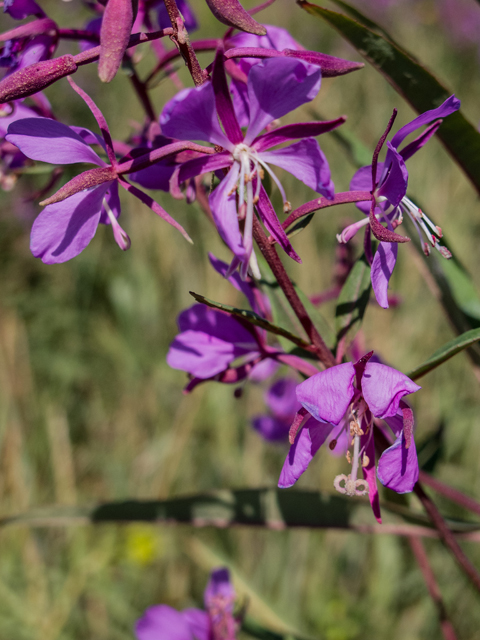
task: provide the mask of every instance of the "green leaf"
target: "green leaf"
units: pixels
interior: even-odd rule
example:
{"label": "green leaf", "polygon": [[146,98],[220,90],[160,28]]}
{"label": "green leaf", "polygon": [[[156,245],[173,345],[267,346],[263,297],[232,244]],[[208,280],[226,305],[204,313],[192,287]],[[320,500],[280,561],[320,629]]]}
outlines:
{"label": "green leaf", "polygon": [[[259,526],[274,530],[280,530],[291,527],[332,528],[365,532],[381,532],[374,523],[371,528],[363,523],[371,514],[368,500],[355,500],[339,494],[331,495],[309,490],[255,488],[253,489],[223,490],[164,500],[130,500],[108,503],[93,507],[53,507],[41,508],[25,513],[0,519],[0,525],[22,524],[29,526],[60,526],[70,524],[117,522],[146,522],[172,524],[186,524],[199,527],[208,526],[224,528],[231,526]],[[413,512],[401,505],[388,502],[381,505],[384,510],[401,517],[408,522],[424,526],[431,526],[426,515]],[[480,523],[455,520],[446,520],[453,532],[463,532],[480,530]]]}
{"label": "green leaf", "polygon": [[300,636],[292,634],[285,634],[267,629],[255,621],[251,618],[247,616],[242,621],[241,631],[259,640],[304,640]]}
{"label": "green leaf", "polygon": [[[445,87],[410,54],[394,42],[386,32],[356,11],[357,20],[361,20],[362,24],[346,16],[306,2],[300,2],[300,6],[312,15],[322,18],[334,27],[346,40],[352,44],[367,61],[381,73],[395,89],[402,96],[420,113],[437,107],[453,93]],[[480,194],[480,134],[472,124],[459,112],[455,112],[446,118],[436,134],[465,172]],[[349,7],[348,12],[353,13],[353,9]],[[342,2],[344,8],[349,6]]]}
{"label": "green leaf", "polygon": [[331,349],[335,346],[335,335],[327,321],[317,308],[312,303],[306,294],[296,285],[294,285],[296,291],[307,312],[328,348]]}
{"label": "green leaf", "polygon": [[288,339],[291,342],[300,347],[305,347],[310,344],[288,330],[274,324],[254,312],[250,310],[241,309],[213,301],[201,295],[190,291],[190,295],[192,295],[197,302],[204,304],[215,309],[221,310],[226,312],[230,315],[243,319],[249,323],[262,328],[270,332]]}
{"label": "green leaf", "polygon": [[407,374],[411,379],[416,380],[439,366],[444,362],[448,360],[458,353],[464,350],[480,340],[480,327],[466,332],[445,344],[439,349],[425,362]]}
{"label": "green leaf", "polygon": [[350,343],[361,326],[370,295],[371,286],[370,267],[366,259],[365,254],[363,254],[355,263],[347,278],[338,298],[335,314],[335,329],[337,337],[337,344],[343,339]]}

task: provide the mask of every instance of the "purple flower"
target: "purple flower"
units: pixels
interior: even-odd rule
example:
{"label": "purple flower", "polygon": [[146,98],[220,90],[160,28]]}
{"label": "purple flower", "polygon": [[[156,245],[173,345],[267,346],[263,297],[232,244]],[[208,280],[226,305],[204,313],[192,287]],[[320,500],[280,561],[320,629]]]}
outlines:
{"label": "purple flower", "polygon": [[[177,6],[183,18],[186,29],[191,32],[198,28],[198,24],[194,13],[187,0],[177,0]],[[164,0],[157,0],[150,4],[157,10],[158,25],[161,30],[172,26],[165,5]]]}
{"label": "purple flower", "polygon": [[190,608],[179,612],[167,605],[159,605],[150,607],[135,625],[136,636],[138,640],[235,640],[237,623],[233,615],[235,593],[230,580],[228,569],[220,568],[212,571],[209,582],[205,590],[204,597],[206,611],[195,608]]}
{"label": "purple flower", "polygon": [[[461,102],[453,95],[437,108],[426,112],[400,129],[387,144],[387,154],[384,162],[376,162],[376,156],[372,165],[360,168],[351,180],[350,191],[364,191],[372,189],[372,204],[364,202],[356,205],[370,217],[346,228],[337,238],[341,242],[347,242],[361,228],[369,224],[373,233],[380,241],[372,265],[371,275],[373,287],[377,301],[382,308],[388,308],[387,288],[396,262],[398,249],[397,243],[409,239],[392,232],[401,223],[405,212],[410,217],[417,231],[427,256],[430,251],[429,244],[423,242],[420,230],[422,230],[431,246],[436,248],[444,257],[449,258],[451,254],[446,247],[441,246],[442,231],[406,196],[408,179],[408,172],[404,163],[421,148],[434,134],[442,122],[442,118],[458,110]],[[408,135],[419,129],[422,125],[429,125],[416,139],[399,150],[398,148]],[[378,220],[386,221],[387,228],[382,226]]]}
{"label": "purple flower", "polygon": [[[188,235],[178,223],[152,199],[125,180],[122,174],[142,167],[142,160],[146,158],[150,162],[149,155],[121,164],[117,163],[109,128],[101,112],[88,95],[70,80],[72,86],[86,102],[96,119],[102,133],[102,137],[84,128],[68,126],[48,118],[28,118],[13,122],[8,129],[7,140],[18,147],[28,158],[55,164],[88,163],[96,165],[95,169],[90,169],[75,177],[52,196],[43,202],[46,206],[34,222],[31,235],[31,249],[34,256],[40,257],[45,264],[61,263],[75,257],[86,248],[94,236],[99,223],[111,225],[115,240],[123,251],[130,247],[130,239],[120,225],[117,219],[120,214],[120,203],[118,193],[118,184],[134,195],[161,217],[174,226],[188,239]],[[106,152],[109,163],[105,162],[92,148],[92,144],[99,145]]]}
{"label": "purple flower", "polygon": [[45,14],[38,4],[33,0],[4,0],[3,7],[4,12],[9,14],[13,19],[21,20],[31,15],[35,15],[38,17],[44,17]]}
{"label": "purple flower", "polygon": [[[349,362],[332,367],[311,377],[297,387],[297,398],[302,406],[318,423],[312,424],[310,418],[292,445],[285,461],[279,480],[279,487],[284,488],[292,486],[307,468],[311,460],[334,428],[343,422],[351,438],[352,452],[348,451],[347,458],[352,464],[352,471],[348,476],[343,475],[335,477],[334,486],[339,492],[354,496],[368,493],[375,517],[381,522],[375,471],[375,450],[373,434],[374,418],[384,419],[393,432],[396,439],[394,444],[383,453],[379,461],[377,475],[382,484],[399,493],[411,492],[418,477],[418,464],[413,436],[413,412],[401,398],[422,388],[400,372],[383,364],[368,361],[374,352],[370,352],[354,364]],[[358,467],[362,468],[364,479],[357,479]]]}
{"label": "purple flower", "polygon": [[[212,171],[229,170],[210,196],[209,201],[219,233],[235,256],[231,268],[242,264],[241,276],[246,277],[248,266],[255,275],[259,274],[252,248],[252,223],[255,206],[265,227],[290,257],[300,262],[278,219],[261,181],[263,173],[267,171],[281,192],[286,210],[290,207],[282,185],[268,165],[272,164],[284,168],[313,189],[329,198],[333,197],[334,190],[327,161],[317,142],[313,137],[340,125],[344,118],[329,122],[316,122],[287,125],[260,135],[261,131],[277,119],[315,97],[320,87],[321,77],[320,69],[298,60],[272,58],[254,66],[248,76],[248,94],[250,122],[244,136],[235,114],[224,71],[223,52],[219,51],[215,59],[212,82],[199,87],[182,91],[166,105],[160,118],[161,129],[165,135],[181,139],[206,140],[221,150],[209,159],[202,158],[184,163],[178,170],[177,181],[181,183],[194,176]],[[300,141],[270,152],[270,148],[293,139]],[[243,220],[243,238],[239,226],[239,218]]]}
{"label": "purple flower", "polygon": [[[229,315],[225,312],[213,309],[202,304],[196,304],[181,313],[178,318],[179,333],[170,346],[167,356],[167,363],[173,368],[183,370],[192,375],[193,379],[186,388],[188,392],[201,382],[210,379],[232,384],[254,374],[256,370],[266,359],[275,358],[279,351],[267,345],[265,331],[260,329]],[[237,272],[227,277],[231,284],[245,295],[252,309],[264,318],[267,312],[266,301],[255,288],[250,280],[243,281]],[[210,261],[214,269],[225,277],[228,270],[227,264],[210,255]],[[231,365],[237,360],[241,361],[236,367]]]}

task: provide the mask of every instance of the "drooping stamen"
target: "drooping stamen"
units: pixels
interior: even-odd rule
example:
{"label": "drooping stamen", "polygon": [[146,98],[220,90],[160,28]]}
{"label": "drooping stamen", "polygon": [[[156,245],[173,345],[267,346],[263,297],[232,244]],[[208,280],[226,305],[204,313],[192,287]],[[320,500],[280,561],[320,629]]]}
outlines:
{"label": "drooping stamen", "polygon": [[111,223],[114,238],[118,246],[124,251],[128,250],[131,245],[131,241],[127,233],[123,229],[118,222],[105,197],[103,200],[103,206],[106,212]]}
{"label": "drooping stamen", "polygon": [[421,245],[424,246],[424,252],[428,256],[430,251],[427,249],[428,245],[424,245],[424,242],[420,232],[420,227],[427,238],[431,246],[437,249],[441,255],[447,259],[451,258],[452,256],[451,252],[444,246],[439,243],[443,235],[441,228],[436,226],[425,213],[414,204],[409,198],[405,196],[400,203],[400,207],[408,214],[416,229],[420,239]]}

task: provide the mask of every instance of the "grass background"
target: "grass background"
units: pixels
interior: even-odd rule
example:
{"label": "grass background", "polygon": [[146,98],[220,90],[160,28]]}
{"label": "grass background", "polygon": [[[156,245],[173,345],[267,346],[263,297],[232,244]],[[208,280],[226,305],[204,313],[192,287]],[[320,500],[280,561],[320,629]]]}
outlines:
{"label": "grass background", "polygon": [[[218,488],[275,486],[286,449],[264,443],[250,427],[250,418],[263,410],[263,386],[248,385],[239,401],[228,386],[204,385],[184,397],[185,374],[167,368],[165,354],[176,332],[175,316],[192,302],[188,290],[231,304],[240,302],[233,289],[208,267],[208,250],[227,260],[229,255],[196,205],[188,206],[156,192],[157,200],[184,225],[195,242],[193,246],[127,194],[123,199],[122,221],[132,240],[130,252],[120,253],[107,228],[100,228],[90,246],[74,262],[46,267],[28,251],[30,225],[40,207],[26,200],[46,177],[23,177],[12,192],[3,194],[0,223],[0,515],[4,516],[49,504],[84,505],[124,498],[164,498]],[[237,530],[219,531],[131,524],[122,526],[36,528],[10,527],[0,528],[0,637],[11,640],[132,639],[132,626],[147,606],[163,602],[178,608],[199,605],[210,568],[227,563],[234,575],[240,602],[248,602],[250,615],[269,628],[330,640],[389,637],[393,640],[439,638],[440,631],[435,610],[406,541],[389,536],[364,536],[340,532]],[[423,379],[423,390],[413,398],[420,444],[443,424],[443,444],[435,475],[472,496],[480,494],[479,388],[464,353]],[[364,326],[365,347],[377,350],[388,363],[407,372],[454,335],[427,285],[422,264],[411,246],[402,246],[391,286],[404,302],[388,312],[370,305]],[[463,113],[475,123],[480,120],[477,47],[451,39],[451,28],[441,20],[440,2],[399,1],[378,14],[376,2],[366,8],[461,98]],[[479,284],[479,205],[474,189],[435,139],[409,162],[411,194],[418,194],[427,211],[449,236],[451,247]],[[326,118],[348,114],[347,128],[372,150],[394,107],[399,107],[398,127],[415,115],[376,72],[369,67],[348,76],[324,81],[317,100],[284,121],[310,119],[312,107]],[[293,242],[304,264],[287,263],[288,271],[308,294],[315,294],[331,285],[336,233],[345,220],[359,219],[354,206],[317,213],[312,225]],[[438,541],[425,543],[459,638],[479,639],[480,609],[476,595]],[[94,64],[79,70],[74,79],[97,100],[116,138],[125,139],[144,116],[125,76],[121,72],[109,86],[99,85]],[[331,29],[304,13],[292,0],[279,0],[261,15],[264,22],[286,27],[305,47],[352,59],[359,58]],[[59,121],[96,128],[86,107],[64,80],[45,91]],[[335,474],[345,472],[345,462],[320,453],[298,486],[330,491]],[[328,133],[319,140],[329,159],[337,190],[346,190],[354,169]],[[90,14],[78,0],[67,3],[55,1],[41,3],[61,27],[80,26]],[[213,21],[203,0],[192,2],[203,28],[195,37],[222,35],[223,27]],[[294,207],[314,196],[285,173],[280,176]],[[151,92],[157,111],[176,91],[167,79]],[[146,74],[155,61],[145,46],[138,68]],[[465,543],[466,551],[478,565],[480,554],[475,544]],[[466,515],[438,500],[446,515]],[[185,70],[179,66],[179,77],[190,87]],[[326,306],[325,315],[333,319],[333,306]]]}

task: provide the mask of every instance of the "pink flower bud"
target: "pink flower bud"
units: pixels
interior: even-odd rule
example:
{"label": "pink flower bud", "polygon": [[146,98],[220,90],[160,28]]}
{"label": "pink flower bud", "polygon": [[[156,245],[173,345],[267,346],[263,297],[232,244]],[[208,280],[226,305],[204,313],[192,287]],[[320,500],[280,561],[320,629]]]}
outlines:
{"label": "pink flower bud", "polygon": [[50,60],[41,61],[19,70],[4,78],[0,83],[0,103],[3,103],[22,98],[32,95],[51,85],[56,81],[76,71],[77,66],[72,55],[66,53],[66,55]]}
{"label": "pink flower bud", "polygon": [[108,0],[103,17],[100,35],[100,43],[99,76],[102,82],[110,82],[115,76],[122,62],[123,57],[129,41],[134,17],[134,9],[132,0]]}
{"label": "pink flower bud", "polygon": [[208,6],[215,17],[222,23],[228,26],[237,28],[242,31],[258,35],[266,35],[267,32],[264,26],[255,21],[248,12],[244,10],[238,0],[206,0]]}
{"label": "pink flower bud", "polygon": [[76,176],[62,187],[53,195],[40,203],[43,206],[60,202],[73,195],[79,192],[99,185],[109,181],[115,180],[116,176],[115,170],[111,167],[100,167],[88,170]]}

